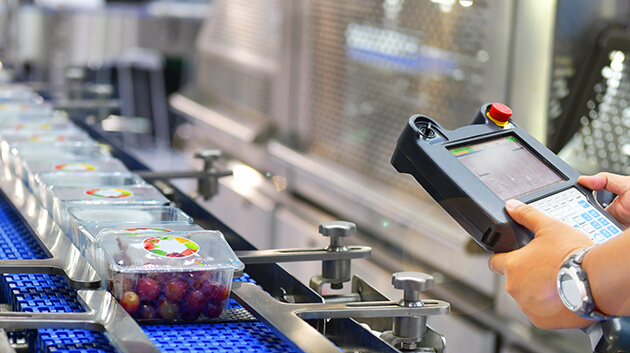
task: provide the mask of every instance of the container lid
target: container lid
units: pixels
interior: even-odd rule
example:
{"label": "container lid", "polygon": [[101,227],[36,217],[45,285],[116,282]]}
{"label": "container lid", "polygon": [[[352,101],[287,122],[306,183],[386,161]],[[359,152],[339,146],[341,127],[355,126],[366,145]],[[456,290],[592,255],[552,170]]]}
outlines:
{"label": "container lid", "polygon": [[218,270],[243,270],[245,266],[238,258],[229,245],[220,231],[206,231],[174,232],[164,236],[164,232],[149,232],[137,235],[124,235],[113,233],[103,234],[98,241],[100,246],[104,249],[106,260],[109,264],[110,269],[115,272],[132,273],[173,272],[207,271]]}
{"label": "container lid", "polygon": [[92,203],[95,204],[131,203],[130,202],[161,205],[166,204],[170,201],[152,185],[140,184],[142,185],[123,185],[105,186],[101,187],[97,186],[78,186],[80,187],[67,186],[55,187],[51,189],[52,196],[57,199],[57,202],[80,202],[88,204]]}
{"label": "container lid", "polygon": [[182,223],[188,224],[192,223],[193,219],[179,208],[172,206],[167,206],[133,205],[124,204],[120,205],[105,205],[93,208],[79,207],[68,207],[67,212],[74,221],[85,226],[119,226],[124,227],[141,226],[148,223],[157,223],[161,224]]}
{"label": "container lid", "polygon": [[78,228],[83,235],[88,236],[90,241],[95,242],[101,237],[106,234],[113,234],[127,236],[132,236],[143,235],[151,233],[164,233],[161,235],[170,235],[179,232],[201,231],[205,230],[198,225],[181,221],[178,223],[168,223],[164,222],[155,221],[151,222],[138,223],[134,225],[124,225],[118,226],[93,224],[81,225]]}

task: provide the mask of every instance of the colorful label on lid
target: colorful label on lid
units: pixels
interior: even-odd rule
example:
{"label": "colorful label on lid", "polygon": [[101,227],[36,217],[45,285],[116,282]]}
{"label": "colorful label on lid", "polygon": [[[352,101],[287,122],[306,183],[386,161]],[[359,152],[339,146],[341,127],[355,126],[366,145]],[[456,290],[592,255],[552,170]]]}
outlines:
{"label": "colorful label on lid", "polygon": [[15,130],[30,129],[46,130],[50,130],[51,128],[51,124],[47,123],[40,123],[34,122],[32,123],[22,123],[15,125]]}
{"label": "colorful label on lid", "polygon": [[40,143],[47,142],[62,142],[66,140],[66,136],[62,135],[33,135],[29,137],[29,140],[33,142],[42,142]]}
{"label": "colorful label on lid", "polygon": [[62,164],[56,165],[54,167],[55,170],[66,171],[76,172],[87,171],[91,171],[96,169],[97,167],[96,166],[84,163],[66,163]]}
{"label": "colorful label on lid", "polygon": [[137,235],[146,233],[163,232],[171,232],[173,231],[168,229],[156,228],[145,227],[141,228],[129,228],[122,230],[111,231],[115,234],[128,235]]}
{"label": "colorful label on lid", "polygon": [[191,240],[186,238],[169,236],[159,236],[155,237],[146,238],[143,242],[144,249],[150,253],[164,257],[175,258],[188,257],[198,252],[199,248],[198,244]]}
{"label": "colorful label on lid", "polygon": [[126,190],[117,188],[99,188],[95,189],[92,189],[85,191],[85,194],[91,196],[103,198],[123,198],[128,197],[134,194],[130,191]]}

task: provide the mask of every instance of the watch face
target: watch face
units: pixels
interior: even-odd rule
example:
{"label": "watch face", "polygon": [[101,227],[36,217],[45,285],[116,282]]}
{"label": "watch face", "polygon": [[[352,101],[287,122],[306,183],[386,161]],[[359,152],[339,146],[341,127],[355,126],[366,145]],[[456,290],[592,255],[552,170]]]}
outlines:
{"label": "watch face", "polygon": [[558,283],[560,291],[559,291],[561,298],[566,305],[573,311],[581,306],[582,300],[582,294],[580,288],[576,279],[569,273],[561,273],[558,279],[559,283]]}

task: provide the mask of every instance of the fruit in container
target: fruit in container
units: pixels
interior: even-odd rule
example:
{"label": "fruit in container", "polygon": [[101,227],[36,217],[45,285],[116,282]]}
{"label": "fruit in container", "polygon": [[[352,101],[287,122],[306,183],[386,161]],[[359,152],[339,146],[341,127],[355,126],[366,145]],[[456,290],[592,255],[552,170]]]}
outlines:
{"label": "fruit in container", "polygon": [[227,307],[233,277],[236,270],[243,270],[244,266],[236,256],[220,232],[203,230],[184,232],[152,232],[135,235],[123,235],[112,233],[102,233],[98,244],[104,252],[106,264],[97,268],[107,268],[108,272],[102,275],[108,282],[114,296],[132,317],[140,321],[153,322],[194,322],[219,317]]}

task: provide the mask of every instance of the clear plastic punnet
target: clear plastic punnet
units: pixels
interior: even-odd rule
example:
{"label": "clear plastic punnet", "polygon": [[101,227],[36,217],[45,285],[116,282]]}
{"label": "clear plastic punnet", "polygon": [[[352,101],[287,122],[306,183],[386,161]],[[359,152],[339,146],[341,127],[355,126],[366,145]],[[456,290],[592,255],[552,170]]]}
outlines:
{"label": "clear plastic punnet", "polygon": [[15,102],[0,102],[0,119],[17,116],[48,116],[53,114],[55,110],[50,104],[41,104],[30,102],[19,101]]}
{"label": "clear plastic punnet", "polygon": [[[51,189],[51,193],[53,200],[51,213],[54,220],[69,237],[71,237],[72,224],[71,219],[67,211],[70,208],[78,208],[96,210],[103,207],[119,205],[160,206],[168,204],[169,200],[163,195],[152,185],[132,185],[124,186],[106,186],[102,187],[94,186],[72,187],[55,187]],[[131,219],[132,217],[129,213],[127,218]]]}
{"label": "clear plastic punnet", "polygon": [[9,163],[10,157],[10,151],[12,147],[16,147],[20,145],[31,145],[50,144],[64,142],[95,142],[90,136],[83,132],[78,130],[73,130],[66,132],[62,131],[44,132],[38,132],[26,131],[14,132],[0,135],[0,151],[3,163]]}
{"label": "clear plastic punnet", "polygon": [[29,186],[33,193],[40,201],[46,209],[50,209],[52,202],[52,188],[56,187],[105,186],[115,185],[116,186],[139,185],[147,183],[141,177],[134,173],[127,171],[127,168],[118,159],[109,159],[84,163],[71,162],[57,165],[63,168],[78,168],[92,168],[100,165],[113,171],[103,171],[87,170],[83,172],[78,171],[74,172],[30,173],[28,180]]}
{"label": "clear plastic punnet", "polygon": [[142,322],[196,322],[219,317],[227,307],[234,271],[244,270],[244,265],[237,257],[226,241],[222,233],[215,231],[189,232],[173,233],[166,235],[160,232],[132,236],[113,234],[105,234],[99,239],[105,255],[107,272],[100,275],[109,283],[109,290],[133,318]]}
{"label": "clear plastic punnet", "polygon": [[0,134],[4,136],[9,134],[22,133],[49,132],[75,132],[82,131],[73,123],[65,117],[61,116],[33,116],[35,115],[12,117],[2,117],[0,113]]}
{"label": "clear plastic punnet", "polygon": [[111,154],[101,146],[92,142],[63,142],[59,143],[34,145],[21,145],[11,148],[12,161],[9,162],[9,167],[13,166],[13,173],[27,184],[27,176],[25,168],[25,163],[35,161],[48,161],[53,163],[74,162],[80,162],[112,158]]}
{"label": "clear plastic punnet", "polygon": [[[153,206],[131,205],[115,205],[95,208],[73,207],[68,208],[67,212],[71,225],[71,238],[76,245],[81,249],[94,243],[97,239],[92,237],[97,235],[102,230],[108,228],[120,227],[129,228],[141,228],[157,226],[165,227],[175,225],[189,225],[194,220],[179,208],[171,206]],[[80,228],[86,229],[86,233],[81,233]]]}
{"label": "clear plastic punnet", "polygon": [[38,101],[42,101],[43,99],[40,95],[34,92],[33,88],[25,84],[17,83],[10,83],[12,84],[4,85],[0,86],[0,103],[16,103],[37,104]]}
{"label": "clear plastic punnet", "polygon": [[[133,236],[151,233],[163,233],[164,236],[174,232],[183,232],[200,231],[205,230],[198,225],[184,222],[178,223],[175,221],[151,222],[140,222],[135,225],[128,225],[120,227],[102,226],[79,226],[77,230],[78,234],[78,242],[77,246],[86,259],[90,262],[95,270],[100,273],[106,273],[107,268],[106,264],[103,260],[105,257],[99,241],[102,236],[106,234],[116,234],[122,236]],[[108,282],[103,285],[108,286]]]}

